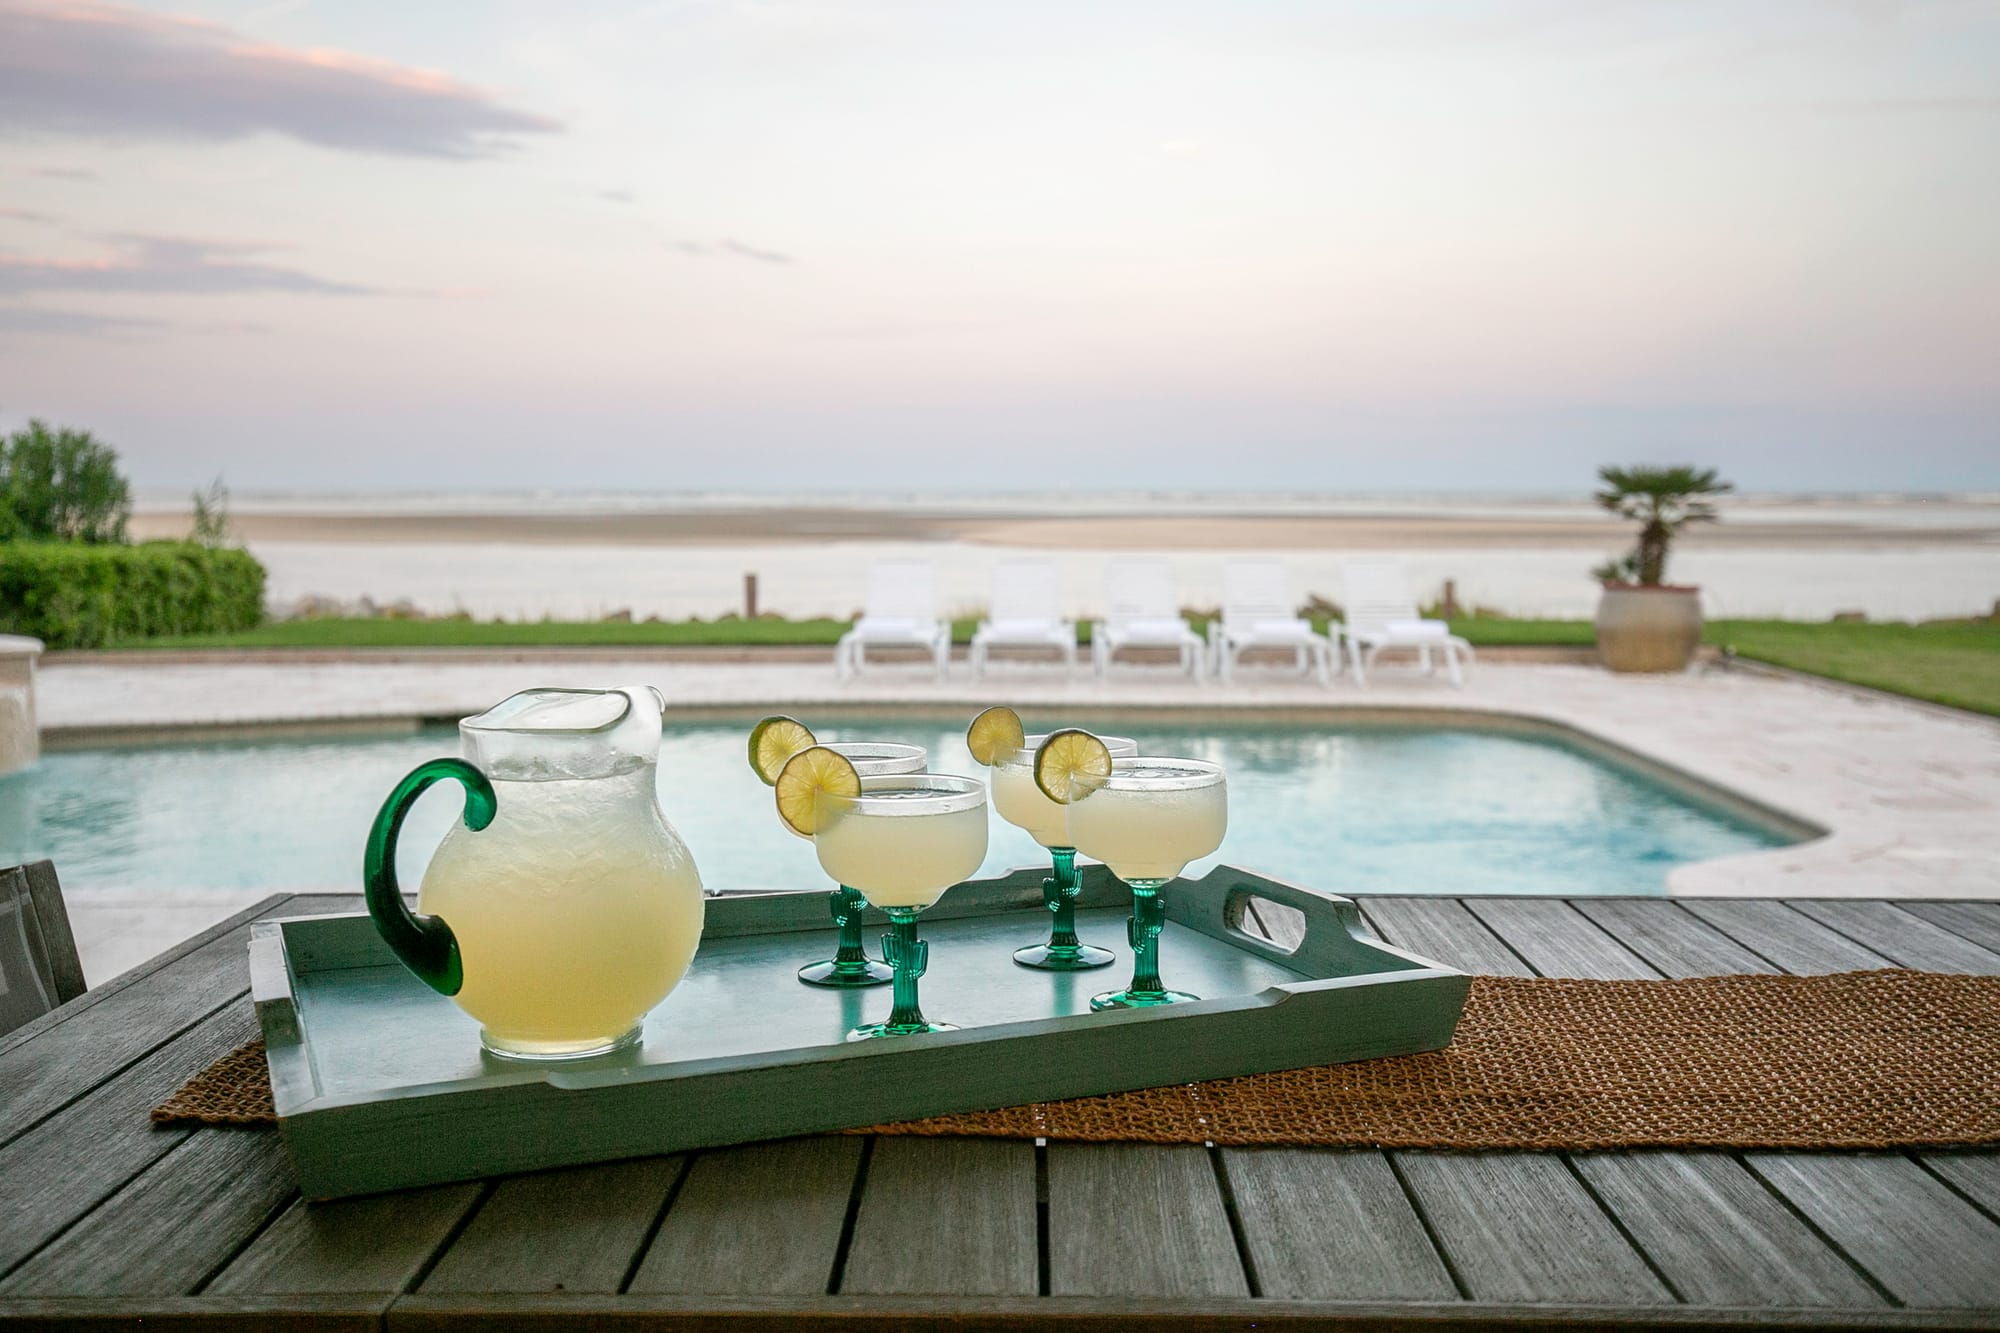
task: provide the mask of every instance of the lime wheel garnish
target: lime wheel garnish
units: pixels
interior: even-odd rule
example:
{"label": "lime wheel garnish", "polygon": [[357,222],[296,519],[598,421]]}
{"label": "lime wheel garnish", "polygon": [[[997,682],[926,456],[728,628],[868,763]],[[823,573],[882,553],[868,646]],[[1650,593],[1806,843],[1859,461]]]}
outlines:
{"label": "lime wheel garnish", "polygon": [[991,766],[998,759],[1021,748],[1024,742],[1024,730],[1020,719],[1013,709],[1003,706],[988,707],[976,716],[968,728],[965,741],[973,758],[980,765]]}
{"label": "lime wheel garnish", "polygon": [[796,752],[785,761],[774,784],[776,805],[780,817],[791,830],[803,837],[812,838],[819,826],[819,799],[822,794],[857,798],[861,793],[861,780],[853,764],[844,756],[825,746],[814,745]]}
{"label": "lime wheel garnish", "polygon": [[778,715],[764,718],[755,725],[749,735],[748,748],[750,767],[766,785],[774,785],[785,763],[796,753],[816,743],[816,737],[803,723],[787,716]]}
{"label": "lime wheel garnish", "polygon": [[1060,804],[1069,804],[1084,799],[1099,785],[1087,779],[1108,777],[1112,771],[1112,758],[1105,742],[1091,733],[1074,728],[1051,733],[1035,752],[1033,771],[1036,785],[1050,800]]}

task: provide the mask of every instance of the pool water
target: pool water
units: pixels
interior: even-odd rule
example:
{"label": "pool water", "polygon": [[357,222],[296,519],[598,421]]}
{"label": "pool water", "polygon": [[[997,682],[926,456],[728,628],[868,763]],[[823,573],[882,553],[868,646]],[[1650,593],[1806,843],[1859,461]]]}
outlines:
{"label": "pool water", "polygon": [[[1189,868],[1195,875],[1220,859],[1318,889],[1345,893],[1659,895],[1675,865],[1782,845],[1797,840],[1549,737],[1450,726],[1147,724],[1127,721],[1105,730],[1136,736],[1144,751],[1222,762],[1229,777],[1230,830],[1217,856]],[[32,770],[0,778],[0,865],[53,857],[67,889],[230,889],[359,891],[365,832],[388,789],[418,761],[459,751],[455,728],[437,727],[392,737],[187,744],[52,753]],[[745,759],[746,723],[703,722],[669,727],[659,765],[660,804],[690,848],[710,890],[825,886],[810,844],[786,831]],[[962,723],[886,719],[822,727],[822,739],[905,740],[929,747],[933,771],[980,774],[963,747]],[[458,808],[457,786],[444,783],[420,800],[401,838],[399,867],[410,889]],[[1047,860],[1027,835],[994,817],[982,876]]]}

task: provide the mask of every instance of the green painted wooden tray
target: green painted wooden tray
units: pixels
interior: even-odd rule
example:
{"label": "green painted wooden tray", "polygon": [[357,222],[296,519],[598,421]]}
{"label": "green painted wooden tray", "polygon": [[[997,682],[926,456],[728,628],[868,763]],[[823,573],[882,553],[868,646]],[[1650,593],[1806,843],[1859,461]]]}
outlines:
{"label": "green painted wooden tray", "polygon": [[[921,920],[932,951],[922,990],[925,1014],[963,1030],[847,1044],[847,1029],[887,1014],[887,987],[842,993],[798,984],[795,969],[830,953],[834,940],[824,891],[711,898],[702,944],[687,978],[648,1018],[637,1049],[574,1064],[525,1068],[483,1054],[474,1021],[399,965],[363,914],[258,922],[250,946],[253,992],[266,1044],[277,1113],[307,1196],[329,1198],[503,1173],[775,1138],[910,1118],[1442,1048],[1451,1040],[1469,983],[1466,975],[1369,938],[1353,903],[1226,866],[1169,887],[1161,957],[1167,984],[1204,996],[1197,1004],[1092,1014],[1089,995],[1124,984],[1131,957],[1091,973],[1047,973],[1015,966],[1010,951],[1047,935],[1039,868],[955,886]],[[1129,894],[1099,866],[1084,869],[1077,924],[1085,941],[1122,947]],[[1246,905],[1259,898],[1301,914],[1304,937],[1293,951],[1240,929]]]}

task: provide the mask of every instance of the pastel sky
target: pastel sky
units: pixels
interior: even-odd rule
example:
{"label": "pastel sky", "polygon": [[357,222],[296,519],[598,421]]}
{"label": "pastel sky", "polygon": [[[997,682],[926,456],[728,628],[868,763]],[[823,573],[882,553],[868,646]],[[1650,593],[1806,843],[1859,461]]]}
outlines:
{"label": "pastel sky", "polygon": [[1090,0],[239,1],[0,0],[0,429],[36,415],[97,430],[143,486],[188,486],[222,473],[239,490],[433,487],[1582,489],[1599,461],[1714,463],[1747,489],[2000,489],[2000,4],[1989,0],[1376,0]]}

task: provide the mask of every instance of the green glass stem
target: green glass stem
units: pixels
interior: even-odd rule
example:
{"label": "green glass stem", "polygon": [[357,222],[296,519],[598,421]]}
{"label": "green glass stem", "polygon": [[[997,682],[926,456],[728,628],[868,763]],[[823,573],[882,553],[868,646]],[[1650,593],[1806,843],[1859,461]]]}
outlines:
{"label": "green glass stem", "polygon": [[1132,915],[1128,920],[1128,939],[1135,953],[1133,977],[1125,990],[1092,996],[1091,1009],[1096,1010],[1148,1007],[1194,1001],[1199,998],[1193,994],[1165,989],[1159,974],[1158,949],[1166,914],[1160,891],[1166,880],[1127,881],[1133,895]]}
{"label": "green glass stem", "polygon": [[1165,920],[1165,906],[1159,895],[1160,882],[1146,883],[1132,883],[1133,909],[1128,922],[1128,940],[1134,951],[1134,972],[1127,990],[1138,995],[1165,991],[1159,973],[1158,944]]}
{"label": "green glass stem", "polygon": [[1045,904],[1053,917],[1049,946],[1059,949],[1073,949],[1081,943],[1075,931],[1074,905],[1080,890],[1080,880],[1074,864],[1076,850],[1072,847],[1049,848],[1053,862],[1053,875],[1043,880]]}
{"label": "green glass stem", "polygon": [[886,1025],[891,1030],[927,1031],[930,1027],[920,1010],[917,984],[927,968],[928,944],[917,937],[918,912],[914,909],[893,907],[886,909],[892,924],[891,933],[883,937],[884,957],[894,969],[892,988],[892,1010]]}
{"label": "green glass stem", "polygon": [[864,964],[869,961],[865,955],[862,936],[863,915],[867,905],[865,898],[854,890],[842,885],[830,897],[830,910],[839,932],[836,951],[832,959],[837,966],[852,966]]}
{"label": "green glass stem", "polygon": [[838,929],[837,947],[833,957],[807,965],[799,970],[799,979],[809,985],[833,988],[871,987],[890,980],[890,968],[866,956],[862,940],[863,915],[868,905],[864,896],[851,888],[840,886],[828,895],[829,912]]}
{"label": "green glass stem", "polygon": [[916,926],[920,909],[912,907],[885,907],[892,924],[891,933],[883,937],[883,953],[893,968],[892,1011],[887,1021],[854,1028],[847,1035],[848,1041],[955,1030],[953,1024],[928,1022],[921,1011],[918,998],[918,981],[927,969],[928,944],[917,937]]}
{"label": "green glass stem", "polygon": [[1076,933],[1075,905],[1080,892],[1080,876],[1075,866],[1076,849],[1072,847],[1052,847],[1053,874],[1043,880],[1044,902],[1053,919],[1050,937],[1046,943],[1015,950],[1013,958],[1021,966],[1050,971],[1080,971],[1105,966],[1115,960],[1110,950],[1083,944]]}

